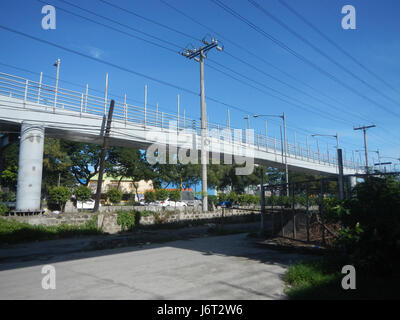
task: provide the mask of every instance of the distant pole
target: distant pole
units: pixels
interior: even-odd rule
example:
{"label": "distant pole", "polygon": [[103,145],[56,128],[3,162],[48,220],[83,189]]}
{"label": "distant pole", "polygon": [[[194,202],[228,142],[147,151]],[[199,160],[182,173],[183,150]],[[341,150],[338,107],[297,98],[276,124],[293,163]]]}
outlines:
{"label": "distant pole", "polygon": [[265,135],[266,149],[268,152],[268,134],[267,130],[268,128],[267,124],[267,120],[265,120]]}
{"label": "distant pole", "polygon": [[372,128],[377,126],[374,123],[373,125],[367,126],[361,126],[353,129],[356,130],[363,130],[364,138],[364,144],[365,156],[366,168],[367,174],[369,171],[368,155],[367,140],[367,134],[366,136],[367,129]]}
{"label": "distant pole", "polygon": [[40,72],[40,78],[38,92],[38,96],[37,103],[40,103],[40,98],[42,83],[43,76],[43,72]]}
{"label": "distant pole", "polygon": [[343,173],[343,162],[342,153],[342,149],[337,149],[338,166],[339,172],[338,180],[339,194],[339,199],[340,201],[344,200],[344,192]]}
{"label": "distant pole", "polygon": [[88,96],[88,92],[89,88],[88,84],[86,84],[85,99],[85,112],[84,110],[85,114],[87,112]]}
{"label": "distant pole", "polygon": [[180,114],[180,97],[178,93],[177,98],[177,131],[179,131]]}
{"label": "distant pole", "polygon": [[158,103],[156,103],[156,121],[155,126],[158,126]]}
{"label": "distant pole", "polygon": [[108,145],[108,138],[110,134],[113,113],[115,101],[111,100],[108,114],[106,128],[105,133],[103,139],[103,143],[100,156],[98,177],[96,194],[95,205],[93,211],[93,212],[97,212],[99,209],[100,200],[101,196],[101,192],[103,176],[105,158]]}
{"label": "distant pole", "polygon": [[147,85],[145,85],[145,94],[144,109],[144,127],[146,126],[147,118]]}
{"label": "distant pole", "polygon": [[106,107],[107,107],[108,91],[108,72],[106,75],[105,86],[105,90],[104,105],[104,115],[108,114],[107,113]]}
{"label": "distant pole", "polygon": [[287,155],[287,147],[286,130],[286,119],[285,112],[283,112],[282,119],[283,119],[284,133],[284,139],[285,157],[285,166],[286,184],[287,188],[286,189],[287,196],[289,196],[289,181],[288,172]]}
{"label": "distant pole", "polygon": [[61,60],[59,59],[57,59],[56,63],[53,64],[54,67],[55,65],[57,69],[56,74],[56,81],[55,94],[54,103],[54,107],[56,107],[58,92],[59,75],[60,67]]}
{"label": "distant pole", "polygon": [[280,126],[281,143],[281,152],[282,164],[286,163],[284,161],[284,148],[283,137],[282,126]]}
{"label": "distant pole", "polygon": [[337,132],[335,136],[336,138],[336,148],[339,149],[339,139],[338,134]]}
{"label": "distant pole", "polygon": [[227,112],[227,126],[229,130],[230,128],[230,111],[228,107]]}
{"label": "distant pole", "polygon": [[[259,168],[261,168],[260,184],[260,194],[261,218],[261,235],[264,235],[265,231],[265,195],[263,178],[264,176],[264,171],[262,167]],[[273,229],[273,226],[272,227]]]}

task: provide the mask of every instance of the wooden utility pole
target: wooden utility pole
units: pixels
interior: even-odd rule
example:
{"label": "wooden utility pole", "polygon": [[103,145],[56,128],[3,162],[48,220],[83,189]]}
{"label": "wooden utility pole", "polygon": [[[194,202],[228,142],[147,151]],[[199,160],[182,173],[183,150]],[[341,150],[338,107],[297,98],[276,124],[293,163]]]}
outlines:
{"label": "wooden utility pole", "polygon": [[353,129],[356,130],[363,130],[364,138],[364,148],[365,152],[366,170],[368,174],[369,172],[368,153],[367,144],[367,140],[366,131],[368,128],[372,128],[377,126],[374,124],[373,125],[367,126],[361,126]]}
{"label": "wooden utility pole", "polygon": [[111,100],[108,114],[105,132],[103,136],[103,142],[99,163],[99,168],[97,186],[95,204],[93,211],[93,212],[97,212],[99,208],[100,201],[103,176],[105,158],[108,145],[108,139],[110,134],[112,119],[113,112],[115,101]]}

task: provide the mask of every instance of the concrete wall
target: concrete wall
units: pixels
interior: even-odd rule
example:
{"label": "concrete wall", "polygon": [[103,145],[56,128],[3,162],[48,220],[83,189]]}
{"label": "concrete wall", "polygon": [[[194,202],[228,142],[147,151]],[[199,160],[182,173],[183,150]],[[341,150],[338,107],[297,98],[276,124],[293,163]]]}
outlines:
{"label": "concrete wall", "polygon": [[45,215],[23,216],[11,216],[1,217],[9,221],[14,220],[20,222],[26,222],[32,225],[39,225],[52,226],[61,224],[76,225],[81,225],[92,219],[94,215],[91,213],[65,213],[56,215],[55,214]]}
{"label": "concrete wall", "polygon": [[[241,209],[220,209],[213,212],[203,213],[190,210],[186,211],[182,210],[178,211],[174,211],[173,208],[162,211],[161,207],[158,213],[160,218],[164,219],[163,223],[174,223],[207,220],[226,218],[230,220],[240,221],[244,220],[250,216],[259,213],[258,211],[254,211]],[[19,222],[26,222],[32,225],[39,225],[52,226],[61,224],[78,225],[82,225],[94,218],[94,213],[63,213],[58,215],[20,216],[8,216],[3,218],[10,220],[15,220]],[[121,231],[121,226],[118,225],[117,220],[118,214],[111,212],[103,212],[98,215],[98,227],[102,229],[105,232],[113,234]],[[140,218],[140,225],[147,226],[155,224],[157,219],[152,215]],[[134,207],[137,208],[147,208],[145,207]]]}

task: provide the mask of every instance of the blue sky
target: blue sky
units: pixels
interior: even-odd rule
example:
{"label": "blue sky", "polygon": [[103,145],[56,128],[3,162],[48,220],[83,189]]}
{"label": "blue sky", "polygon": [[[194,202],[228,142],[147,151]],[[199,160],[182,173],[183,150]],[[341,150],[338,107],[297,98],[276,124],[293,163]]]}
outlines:
{"label": "blue sky", "polygon": [[[392,86],[396,91],[369,74],[316,33],[294,15],[277,0],[256,1],[311,43],[382,94],[376,92],[335,65],[254,7],[247,0],[221,1],[250,21],[345,84],[350,90],[345,88],[287,52],[228,13],[209,0],[202,1],[164,0],[221,35],[215,37],[223,41],[226,53],[211,51],[205,69],[206,95],[242,109],[251,114],[279,114],[285,111],[288,125],[288,140],[292,140],[296,131],[297,142],[304,142],[307,135],[311,144],[316,145],[311,133],[332,134],[338,132],[341,144],[350,160],[351,150],[363,148],[362,131],[353,131],[353,126],[375,123],[378,127],[368,130],[368,146],[371,151],[379,148],[383,156],[400,157],[398,117],[367,100],[371,99],[390,111],[400,114],[399,56],[400,4],[398,0],[284,0],[293,8],[331,39]],[[1,1],[0,24],[121,66],[199,93],[199,64],[176,53],[190,43],[197,47],[200,43],[183,35],[150,23],[96,0],[79,1],[67,0],[70,2],[175,44],[174,53],[70,15],[59,9],[63,8],[95,20],[100,19],[58,0],[45,1],[57,8],[57,30],[42,30],[41,25],[43,4],[35,0]],[[148,104],[158,104],[161,111],[176,111],[176,95],[180,94],[181,106],[189,117],[200,118],[199,97],[149,80],[0,29],[1,44],[0,62],[55,77],[55,69],[52,65],[57,58],[62,59],[60,79],[83,86],[88,83],[90,88],[104,90],[105,73],[109,73],[109,90],[115,96],[121,96],[125,93],[133,104],[144,104],[144,86],[148,84]],[[211,32],[157,0],[140,1],[108,0],[122,7],[199,39]],[[357,30],[344,30],[341,26],[341,7],[350,3],[356,8]],[[257,90],[212,69],[214,61],[258,82],[253,84],[248,78],[242,80],[265,91]],[[226,106],[207,100],[207,110],[210,122],[226,123]],[[232,126],[242,128],[247,127],[246,113],[230,108]],[[0,65],[0,71],[34,79],[39,76]],[[279,119],[269,119],[269,135],[279,137]],[[335,139],[320,137],[321,150],[326,149],[326,144],[334,153]],[[251,118],[251,127],[263,133],[265,120]],[[229,40],[241,45],[279,69],[274,68],[232,44]],[[272,93],[290,102],[284,102],[271,96],[262,84],[284,94]],[[231,54],[262,70],[257,71],[233,59]],[[102,22],[150,40],[145,36],[103,20]],[[64,88],[79,89],[69,84],[60,83]],[[318,112],[299,110],[299,105]],[[269,77],[265,73],[290,85],[290,87]],[[344,121],[332,119],[332,114]],[[52,78],[44,81],[53,84]],[[368,98],[355,94],[354,90]]]}

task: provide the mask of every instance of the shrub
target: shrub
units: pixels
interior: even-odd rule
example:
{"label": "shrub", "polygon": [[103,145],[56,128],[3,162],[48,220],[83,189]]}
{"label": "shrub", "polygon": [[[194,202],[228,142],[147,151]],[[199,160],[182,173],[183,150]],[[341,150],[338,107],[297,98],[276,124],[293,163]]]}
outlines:
{"label": "shrub", "polygon": [[219,193],[218,195],[218,199],[220,202],[224,202],[227,201],[228,196],[226,195],[228,194],[223,193]]}
{"label": "shrub", "polygon": [[161,224],[167,221],[170,217],[170,216],[174,214],[174,212],[170,211],[163,213],[154,212],[152,213],[153,215],[155,224]]}
{"label": "shrub", "polygon": [[208,197],[208,201],[209,205],[213,204],[215,206],[219,205],[218,204],[218,196],[214,195],[209,195]]}
{"label": "shrub", "polygon": [[14,202],[16,201],[16,193],[13,191],[8,191],[7,193],[3,194],[3,201]]}
{"label": "shrub", "polygon": [[244,205],[248,203],[247,202],[246,195],[245,194],[241,194],[239,195],[238,196],[238,201],[240,205]]}
{"label": "shrub", "polygon": [[399,212],[400,204],[400,185],[399,181],[392,177],[381,178],[375,177],[367,177],[363,183],[359,183],[352,191],[352,196],[350,200],[345,201],[343,205],[336,206],[336,212],[340,216],[344,229],[338,239],[338,244],[345,247],[348,253],[352,255],[359,266],[368,269],[381,272],[383,271],[388,272],[393,271],[399,261],[400,251],[400,247],[398,241],[400,238],[400,216]]}
{"label": "shrub", "polygon": [[227,197],[227,201],[228,200],[233,204],[237,202],[238,198],[237,194],[233,191],[229,193]]}
{"label": "shrub", "polygon": [[33,241],[44,240],[61,238],[72,237],[82,235],[88,235],[101,234],[101,231],[97,229],[97,215],[92,220],[87,222],[85,225],[70,225],[62,224],[55,226],[47,226],[39,225],[35,226],[31,225],[26,222],[21,223],[14,220],[12,221],[8,221],[4,219],[0,219],[0,243],[9,243],[7,244]]}
{"label": "shrub", "polygon": [[282,196],[278,197],[278,205],[282,206],[286,208],[290,208],[291,207],[292,201],[290,197],[288,196]]}
{"label": "shrub", "polygon": [[54,187],[50,188],[48,196],[49,196],[49,202],[57,205],[61,211],[64,211],[64,209],[66,202],[70,199],[71,195],[69,188],[62,186],[58,186],[60,187]]}
{"label": "shrub", "polygon": [[123,192],[115,188],[110,188],[106,193],[107,198],[109,199],[112,204],[119,204],[122,198]]}
{"label": "shrub", "polygon": [[145,192],[144,195],[145,202],[148,203],[154,202],[156,199],[155,192],[150,190],[149,190]]}
{"label": "shrub", "polygon": [[79,186],[74,188],[73,192],[75,196],[77,201],[81,201],[83,202],[88,201],[91,197],[91,190],[89,187],[82,185]]}
{"label": "shrub", "polygon": [[180,201],[181,199],[181,191],[178,189],[174,190],[172,190],[168,192],[169,201],[170,200],[176,202],[176,201]]}
{"label": "shrub", "polygon": [[301,205],[302,206],[306,206],[307,202],[306,204],[306,197],[303,195],[297,195],[296,193],[295,198],[295,204]]}
{"label": "shrub", "polygon": [[168,196],[168,190],[164,189],[156,189],[155,192],[155,196],[156,200],[160,201],[164,201],[167,200]]}
{"label": "shrub", "polygon": [[3,216],[7,214],[9,210],[5,203],[0,203],[0,216]]}
{"label": "shrub", "polygon": [[130,211],[124,210],[119,210],[121,211],[117,211],[117,223],[122,226],[122,230],[130,230],[134,227],[135,223],[135,219],[136,211],[134,210]]}
{"label": "shrub", "polygon": [[272,206],[276,206],[278,203],[278,196],[274,195],[269,196],[271,197],[266,197],[266,204]]}

